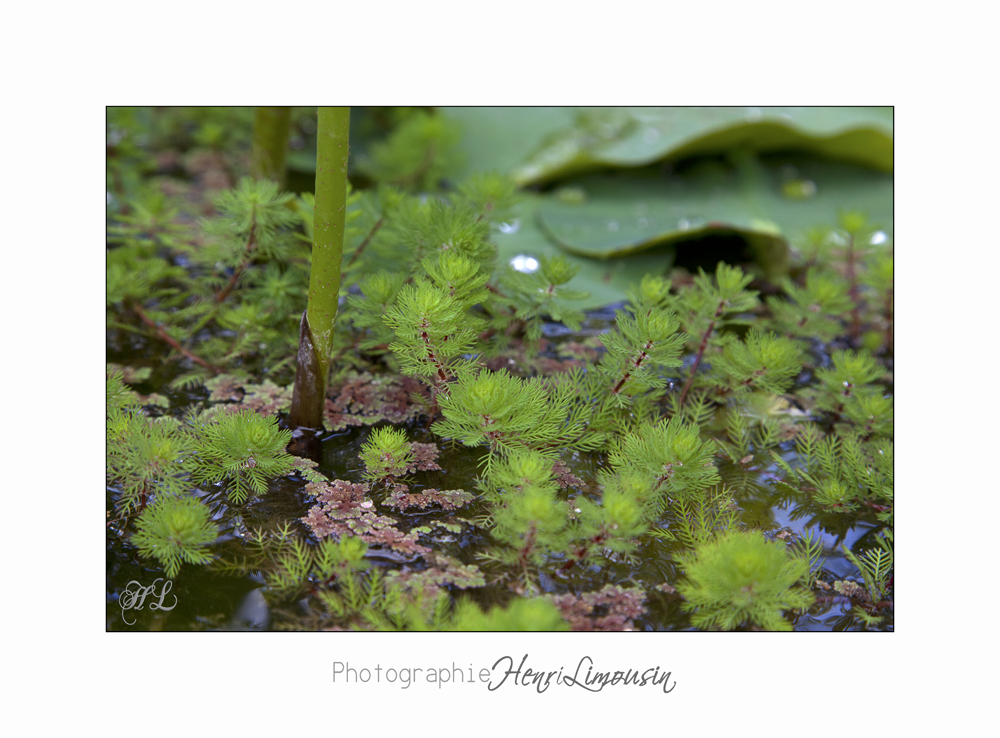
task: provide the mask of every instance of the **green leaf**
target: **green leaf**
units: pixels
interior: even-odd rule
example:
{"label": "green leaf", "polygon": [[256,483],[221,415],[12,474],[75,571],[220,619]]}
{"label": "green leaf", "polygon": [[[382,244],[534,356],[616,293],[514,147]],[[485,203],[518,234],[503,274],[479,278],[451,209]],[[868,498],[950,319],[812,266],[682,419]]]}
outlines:
{"label": "green leaf", "polygon": [[842,107],[774,108],[676,107],[672,108],[629,108],[586,110],[579,112],[574,125],[550,136],[546,144],[511,173],[520,185],[536,184],[606,167],[639,167],[662,161],[672,162],[697,156],[719,154],[735,148],[745,148],[760,152],[787,150],[801,151],[890,172],[893,167],[892,108],[852,108]]}
{"label": "green leaf", "polygon": [[[581,177],[570,188],[543,195],[525,193],[514,220],[492,236],[501,259],[510,263],[518,257],[540,258],[564,252],[571,263],[581,270],[568,286],[589,292],[591,297],[577,306],[586,311],[626,299],[626,290],[648,274],[665,274],[673,264],[676,249],[695,249],[705,236],[735,234],[745,238],[770,278],[784,273],[787,245],[804,240],[808,230],[818,225],[835,225],[841,210],[867,211],[873,230],[881,229],[892,239],[893,176],[850,165],[799,156],[775,156],[761,162],[750,156],[733,156],[735,167],[715,160],[701,161],[682,175],[665,176],[651,169]],[[811,196],[807,199],[789,198],[783,187],[789,181],[810,182]]]}
{"label": "green leaf", "polygon": [[887,108],[809,107],[616,108],[442,108],[443,114],[463,124],[464,132],[460,147],[465,162],[451,174],[460,179],[480,170],[495,170],[513,174],[519,185],[539,184],[572,174],[609,167],[640,167],[659,161],[672,162],[700,155],[716,155],[734,148],[748,148],[761,152],[796,150],[892,172],[893,168],[893,109]]}
{"label": "green leaf", "polygon": [[499,259],[504,262],[522,264],[528,259],[533,259],[540,263],[543,256],[554,257],[562,255],[579,271],[569,283],[569,287],[589,293],[589,297],[573,304],[576,309],[591,310],[625,300],[627,290],[637,284],[648,274],[665,274],[673,264],[673,246],[667,246],[641,253],[603,261],[578,256],[564,251],[546,237],[537,222],[539,207],[548,201],[549,197],[525,193],[515,211],[516,217],[500,231],[493,234],[492,239],[497,246]]}
{"label": "green leaf", "polygon": [[546,136],[572,125],[577,112],[575,108],[557,107],[445,107],[440,110],[447,117],[461,124],[462,134],[458,147],[462,159],[448,173],[458,182],[474,174],[485,171],[497,171],[507,175],[526,161],[530,155],[542,145]]}
{"label": "green leaf", "polygon": [[[762,163],[750,157],[738,157],[734,168],[715,161],[703,161],[683,176],[666,176],[649,169],[624,173],[591,175],[575,181],[576,198],[568,201],[557,194],[546,197],[537,209],[538,226],[551,241],[570,254],[606,259],[643,252],[662,245],[688,243],[705,235],[739,234],[758,247],[758,259],[771,278],[784,272],[784,246],[803,237],[809,228],[823,224],[834,224],[841,209],[867,210],[870,219],[891,234],[892,212],[892,176],[848,165],[800,157],[782,157]],[[811,194],[808,199],[789,198],[782,185],[791,180],[809,182]]]}

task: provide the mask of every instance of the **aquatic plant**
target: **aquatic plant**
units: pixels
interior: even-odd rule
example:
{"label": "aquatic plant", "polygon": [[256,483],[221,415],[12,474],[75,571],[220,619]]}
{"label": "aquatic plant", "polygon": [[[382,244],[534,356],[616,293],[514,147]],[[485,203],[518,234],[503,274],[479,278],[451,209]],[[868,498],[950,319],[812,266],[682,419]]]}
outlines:
{"label": "aquatic plant", "polygon": [[742,341],[731,339],[726,341],[721,355],[715,357],[711,379],[719,392],[743,393],[753,391],[761,391],[773,394],[779,394],[787,390],[802,368],[801,351],[794,341],[752,327]]}
{"label": "aquatic plant", "polygon": [[418,192],[435,189],[440,179],[449,166],[449,159],[454,157],[453,148],[460,134],[454,123],[441,116],[425,110],[412,110],[404,113],[404,118],[388,139],[374,146],[369,158],[362,163],[362,169],[375,179]]}
{"label": "aquatic plant", "polygon": [[694,362],[678,402],[682,407],[710,343],[717,340],[723,329],[729,326],[747,324],[747,319],[732,316],[752,311],[758,305],[757,292],[745,289],[753,279],[751,275],[745,275],[740,268],[719,262],[717,266],[714,281],[701,269],[692,286],[675,297],[666,299],[685,320],[684,328],[690,340],[698,341]]}
{"label": "aquatic plant", "polygon": [[645,421],[618,438],[609,454],[609,461],[618,473],[634,473],[643,477],[662,498],[693,498],[721,480],[712,458],[716,448],[713,442],[702,440],[699,426],[683,423],[680,417],[675,416],[669,420],[663,419],[656,423]]}
{"label": "aquatic plant", "polygon": [[[825,588],[818,531],[839,536],[859,521],[880,523],[891,540],[893,518],[892,277],[891,249],[876,249],[869,222],[855,212],[809,236],[789,277],[773,282],[756,267],[713,263],[693,275],[682,270],[645,275],[613,317],[592,319],[584,335],[567,340],[550,320],[575,330],[583,326],[577,260],[534,252],[535,270],[522,273],[498,258],[498,247],[520,213],[512,181],[496,174],[449,182],[448,132],[436,112],[400,111],[402,125],[385,145],[367,141],[356,192],[346,183],[346,166],[318,167],[343,184],[341,251],[323,256],[329,208],[320,197],[283,195],[273,183],[228,177],[236,185],[200,202],[210,216],[195,225],[182,200],[147,191],[129,199],[127,210],[109,205],[108,320],[112,344],[156,342],[181,366],[164,372],[212,407],[178,410],[163,396],[143,396],[126,386],[148,380],[149,372],[108,373],[107,479],[117,514],[108,527],[125,540],[129,524],[143,522],[132,543],[145,541],[159,512],[186,499],[190,531],[223,494],[242,507],[234,539],[216,544],[214,570],[244,575],[259,571],[278,627],[401,629],[516,627],[632,628],[649,600],[687,613],[696,628],[786,628],[785,612],[808,606],[810,587]],[[341,431],[377,423],[360,448],[363,469],[330,481],[309,461],[288,457],[282,423]],[[271,480],[284,475],[316,501],[302,520],[311,536],[297,537],[289,520],[268,534],[241,528]],[[872,624],[891,591],[892,550],[880,547],[846,554],[866,583],[846,582],[861,621]],[[486,614],[455,591],[488,586],[533,596],[553,581],[574,593],[560,596],[558,621],[530,598]],[[807,525],[780,531],[754,508],[764,489]],[[140,175],[141,146],[126,136],[113,173],[127,190]],[[309,421],[290,407],[294,364],[312,379]],[[210,115],[196,127],[197,144],[218,151],[232,136]],[[479,479],[449,480],[459,444],[476,450]],[[163,566],[210,561],[212,540],[190,544],[191,558],[176,555]],[[443,472],[437,489],[412,483],[416,472]],[[306,338],[307,354],[296,355],[294,324]],[[321,296],[306,295],[310,275],[325,287]],[[614,586],[631,570],[635,589]],[[368,567],[370,557],[391,561],[389,567]],[[438,465],[438,446],[451,448]]]}
{"label": "aquatic plant", "polygon": [[484,371],[477,375],[468,372],[460,375],[448,396],[438,399],[444,419],[434,424],[433,429],[440,436],[454,438],[471,447],[486,442],[490,452],[482,461],[488,472],[496,458],[517,450],[534,450],[551,458],[559,447],[592,448],[600,441],[597,437],[586,437],[583,433],[583,419],[574,411],[571,404],[573,389],[568,383],[554,385],[539,379],[523,380],[504,372]]}
{"label": "aquatic plant", "polygon": [[[418,284],[404,286],[394,304],[386,309],[383,318],[385,324],[395,332],[396,340],[388,346],[400,361],[401,370],[405,373],[427,378],[436,395],[446,396],[451,392],[449,384],[467,363],[459,358],[471,352],[476,342],[480,321],[469,317],[467,312],[470,305],[446,288],[422,279]],[[444,260],[452,265],[471,264],[460,256],[449,256]],[[488,275],[482,275],[480,286],[488,279]]]}
{"label": "aquatic plant", "polygon": [[569,593],[561,595],[548,595],[544,598],[556,605],[573,631],[618,631],[635,629],[634,620],[647,612],[644,602],[646,598],[645,593],[638,589],[628,589],[613,585],[607,585],[599,591],[576,595]]}
{"label": "aquatic plant", "polygon": [[570,264],[563,256],[550,257],[542,254],[536,271],[526,273],[509,266],[499,275],[499,284],[494,301],[497,306],[491,322],[491,329],[497,338],[494,350],[500,352],[509,342],[509,336],[523,333],[530,348],[536,348],[542,334],[542,327],[545,319],[561,322],[573,330],[578,330],[584,317],[583,313],[568,303],[588,298],[587,293],[568,286],[580,268]]}
{"label": "aquatic plant", "polygon": [[842,277],[834,273],[820,271],[814,267],[806,271],[803,286],[788,278],[784,278],[782,284],[784,295],[767,298],[767,306],[771,313],[774,326],[779,334],[805,341],[815,341],[828,342],[840,334],[842,330],[842,317],[850,308],[852,303],[847,293],[848,288]]}
{"label": "aquatic plant", "polygon": [[894,562],[894,552],[892,544],[893,535],[891,529],[887,529],[875,539],[879,547],[865,550],[860,555],[856,555],[844,545],[842,549],[847,557],[858,569],[862,574],[871,602],[877,603],[885,598],[891,579]]}
{"label": "aquatic plant", "polygon": [[[177,358],[189,362],[189,368],[174,380],[175,387],[198,382],[223,372],[230,365],[278,364],[287,357],[291,343],[286,336],[291,314],[273,309],[304,304],[303,294],[307,276],[298,259],[303,248],[289,231],[299,218],[290,208],[292,195],[279,193],[275,182],[243,178],[235,188],[217,193],[212,204],[219,214],[200,223],[200,236],[171,222],[177,215],[176,210],[163,212],[142,221],[137,213],[127,225],[110,231],[107,271],[108,324],[120,330],[147,336],[165,344]],[[181,260],[189,264],[190,272],[172,263]],[[163,248],[172,251],[170,260],[162,258]]]}
{"label": "aquatic plant", "polygon": [[288,422],[294,427],[321,428],[334,330],[338,310],[345,231],[347,194],[347,176],[349,149],[350,109],[345,107],[321,107],[318,112],[316,179],[308,302],[300,320],[295,386]]}
{"label": "aquatic plant", "polygon": [[461,600],[451,621],[445,629],[457,631],[563,631],[571,629],[558,610],[552,603],[542,599],[516,598],[506,607],[494,606],[486,613],[474,603],[468,600]]}
{"label": "aquatic plant", "polygon": [[210,562],[212,557],[206,547],[218,537],[218,529],[210,520],[210,510],[199,501],[190,497],[163,496],[147,507],[139,516],[136,523],[138,531],[130,539],[143,556],[156,558],[164,568],[167,577],[172,578],[177,575],[182,563],[203,564]]}
{"label": "aquatic plant", "polygon": [[285,155],[288,148],[291,117],[291,108],[278,106],[273,107],[259,106],[255,110],[254,119],[252,153],[252,168],[254,176],[259,179],[270,179],[283,188],[285,181]]}
{"label": "aquatic plant", "polygon": [[618,406],[626,405],[631,397],[651,389],[662,390],[667,383],[659,373],[660,368],[680,366],[684,335],[677,333],[680,324],[675,312],[655,305],[639,302],[631,305],[631,311],[620,311],[616,316],[616,330],[601,338],[607,352],[597,367],[606,384],[606,392]]}
{"label": "aquatic plant", "polygon": [[495,539],[507,547],[487,555],[517,566],[526,582],[530,579],[529,568],[541,564],[549,552],[561,550],[568,545],[570,538],[566,529],[569,509],[557,498],[558,487],[552,477],[552,462],[537,452],[518,450],[511,453],[503,464],[487,471],[492,499],[495,504],[492,510],[492,533]]}
{"label": "aquatic plant", "polygon": [[275,418],[266,418],[250,411],[243,410],[239,412],[218,415],[215,422],[199,425],[195,430],[198,442],[198,452],[193,459],[192,480],[201,483],[223,483],[230,501],[239,504],[245,502],[249,494],[262,495],[267,492],[267,482],[272,478],[290,473],[295,468],[290,455],[283,450],[291,439],[291,432],[279,429]]}
{"label": "aquatic plant", "polygon": [[685,577],[677,586],[678,592],[685,598],[684,609],[692,614],[692,624],[698,627],[731,630],[741,625],[752,625],[767,630],[790,630],[791,626],[782,615],[783,611],[808,607],[813,601],[813,595],[794,586],[808,576],[808,566],[802,559],[790,557],[781,543],[767,541],[760,533],[730,530],[716,539],[705,542],[696,548],[694,557],[684,565]]}
{"label": "aquatic plant", "polygon": [[779,456],[775,458],[776,463],[785,473],[784,483],[802,488],[811,499],[825,509],[843,512],[853,511],[864,505],[874,510],[880,521],[891,525],[893,520],[893,443],[887,439],[867,442],[856,434],[824,435],[814,424],[802,425],[796,439],[796,450],[802,465],[794,468]]}
{"label": "aquatic plant", "polygon": [[178,422],[172,418],[152,419],[140,410],[137,394],[127,388],[119,371],[109,371],[107,381],[107,437],[106,470],[108,480],[117,486],[121,493],[115,507],[126,514],[144,508],[148,500],[157,495],[179,495],[188,489],[185,480],[188,459],[193,449],[190,439]]}
{"label": "aquatic plant", "polygon": [[406,439],[406,435],[403,431],[389,427],[374,429],[367,442],[362,447],[360,457],[366,468],[365,478],[387,485],[392,483],[412,468],[413,460],[411,445]]}
{"label": "aquatic plant", "polygon": [[845,418],[856,427],[865,428],[865,436],[872,437],[892,432],[892,401],[884,396],[884,390],[872,385],[885,374],[885,370],[868,351],[840,351],[832,352],[831,359],[833,366],[819,369],[816,373],[819,384],[815,392],[815,408],[830,414],[835,424]]}

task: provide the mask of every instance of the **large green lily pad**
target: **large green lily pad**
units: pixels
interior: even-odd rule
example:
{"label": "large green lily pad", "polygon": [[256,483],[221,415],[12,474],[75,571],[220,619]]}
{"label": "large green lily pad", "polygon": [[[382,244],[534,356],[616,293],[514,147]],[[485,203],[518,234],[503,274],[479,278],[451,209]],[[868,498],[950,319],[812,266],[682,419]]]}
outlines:
{"label": "large green lily pad", "polygon": [[487,169],[511,174],[520,185],[545,183],[574,174],[612,167],[641,167],[657,161],[672,162],[700,155],[715,155],[738,147],[763,152],[795,150],[891,172],[893,164],[893,109],[889,108],[807,107],[711,108],[444,108],[442,112],[464,124],[465,134],[461,146],[465,162],[456,177]]}
{"label": "large green lily pad", "polygon": [[893,176],[861,167],[802,156],[773,156],[761,161],[749,154],[735,156],[732,163],[705,159],[681,173],[665,174],[653,168],[579,177],[549,194],[529,196],[523,205],[516,233],[496,235],[502,258],[508,261],[518,255],[533,256],[562,252],[582,268],[573,286],[593,293],[586,308],[622,301],[629,285],[639,282],[644,273],[664,273],[673,263],[675,249],[696,249],[707,235],[738,234],[751,245],[766,276],[776,279],[787,269],[787,245],[802,240],[809,229],[818,226],[836,226],[841,210],[866,211],[873,226],[892,236]]}
{"label": "large green lily pad", "polygon": [[493,241],[497,244],[499,259],[506,263],[530,264],[530,259],[540,260],[542,256],[563,256],[580,269],[572,282],[573,288],[589,292],[589,298],[572,304],[585,310],[595,309],[625,300],[628,288],[639,283],[645,274],[667,274],[674,261],[674,248],[670,245],[611,260],[598,260],[566,253],[546,237],[538,225],[538,210],[549,197],[526,193],[517,208],[516,217],[499,232],[494,234]]}
{"label": "large green lily pad", "polygon": [[542,146],[547,136],[573,125],[579,109],[566,107],[442,107],[440,112],[461,124],[462,135],[459,145],[461,155],[455,169],[449,173],[455,181],[460,181],[473,174],[485,171],[492,171],[509,174]]}

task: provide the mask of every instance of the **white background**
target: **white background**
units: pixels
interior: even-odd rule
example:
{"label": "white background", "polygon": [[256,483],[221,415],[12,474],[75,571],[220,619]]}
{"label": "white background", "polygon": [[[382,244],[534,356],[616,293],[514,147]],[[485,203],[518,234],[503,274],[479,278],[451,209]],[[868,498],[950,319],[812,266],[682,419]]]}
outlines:
{"label": "white background", "polygon": [[[986,23],[959,1],[928,10],[876,2],[727,4],[381,2],[272,4],[196,2],[20,5],[6,11],[3,186],[6,195],[4,376],[8,398],[4,618],[7,723],[42,736],[63,728],[143,735],[261,735],[282,732],[327,735],[568,735],[761,732],[808,735],[969,733],[993,692],[993,584],[984,549],[995,529],[995,433],[986,425],[995,406],[995,296],[997,125]],[[896,633],[873,634],[105,634],[102,392],[104,368],[104,109],[107,104],[557,104],[896,105],[897,389]],[[490,666],[502,655],[524,655],[540,668],[569,667],[588,654],[601,669],[662,667],[673,672],[674,692],[617,687],[596,695],[564,689],[540,695],[508,685],[491,694],[480,686],[333,685],[333,661],[360,666]]]}

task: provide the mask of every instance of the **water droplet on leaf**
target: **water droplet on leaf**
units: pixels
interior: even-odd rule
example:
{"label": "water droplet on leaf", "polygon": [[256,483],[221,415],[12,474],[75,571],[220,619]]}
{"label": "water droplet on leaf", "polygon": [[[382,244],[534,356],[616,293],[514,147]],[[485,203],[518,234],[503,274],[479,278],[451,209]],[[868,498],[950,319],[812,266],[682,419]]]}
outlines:
{"label": "water droplet on leaf", "polygon": [[539,267],[539,263],[537,259],[531,256],[519,254],[511,259],[510,266],[517,271],[530,274],[536,271]]}

